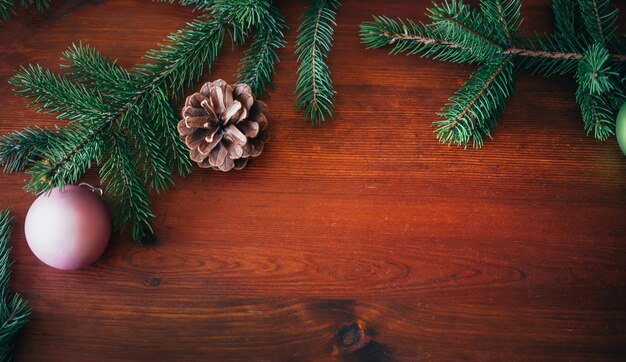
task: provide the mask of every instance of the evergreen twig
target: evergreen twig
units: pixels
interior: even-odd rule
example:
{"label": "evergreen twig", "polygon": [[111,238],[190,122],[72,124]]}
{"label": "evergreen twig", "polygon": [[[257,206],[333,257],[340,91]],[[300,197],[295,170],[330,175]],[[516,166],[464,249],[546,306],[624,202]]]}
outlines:
{"label": "evergreen twig", "polygon": [[33,128],[26,128],[8,135],[4,135],[0,136],[0,162],[4,167],[4,172],[13,172],[20,171],[37,160],[43,157],[41,151],[47,149],[50,138],[53,131],[37,126]]}
{"label": "evergreen twig", "polygon": [[361,39],[371,48],[392,46],[391,53],[419,54],[430,58],[463,63],[481,63],[481,67],[450,101],[443,114],[444,120],[434,122],[438,138],[443,142],[466,146],[471,142],[476,147],[482,146],[484,136],[491,137],[491,131],[511,95],[515,81],[512,72],[525,69],[547,75],[560,74],[574,74],[579,84],[576,97],[581,109],[585,129],[602,141],[614,133],[616,112],[626,99],[625,91],[619,83],[619,74],[626,69],[626,38],[618,38],[615,34],[618,13],[616,9],[611,9],[609,0],[554,0],[552,6],[555,16],[555,33],[543,36],[519,34],[521,1],[517,0],[482,0],[480,10],[474,10],[460,0],[448,0],[429,9],[430,25],[401,19],[395,20],[385,17],[374,17],[374,21],[361,24]]}
{"label": "evergreen twig", "polygon": [[182,6],[194,6],[194,11],[201,11],[208,10],[214,5],[215,1],[213,0],[157,0],[155,1],[163,2],[167,2],[172,4],[174,3],[178,3]]}
{"label": "evergreen twig", "polygon": [[[0,21],[9,19],[15,15],[16,0],[0,0]],[[25,7],[29,7],[34,5],[38,11],[44,11],[50,7],[50,0],[21,0],[21,5]]]}
{"label": "evergreen twig", "polygon": [[264,93],[268,85],[271,85],[276,63],[279,61],[278,57],[277,50],[284,47],[286,43],[284,39],[284,32],[287,28],[286,20],[275,6],[271,5],[267,14],[259,21],[258,30],[253,42],[241,62],[241,66],[237,75],[240,81],[249,85],[254,93],[258,95]]}
{"label": "evergreen twig", "polygon": [[298,29],[299,33],[296,42],[296,52],[300,65],[298,69],[298,79],[296,83],[297,106],[304,111],[305,117],[315,124],[321,123],[328,117],[332,117],[334,108],[333,104],[335,92],[332,83],[327,60],[332,44],[335,23],[336,11],[340,4],[340,0],[311,0],[310,6],[303,15],[303,21]]}
{"label": "evergreen twig", "polygon": [[0,361],[7,361],[11,360],[16,335],[30,320],[31,309],[27,302],[20,294],[9,292],[9,285],[12,263],[10,259],[11,246],[10,242],[11,230],[10,222],[12,218],[9,211],[10,210],[0,211]]}

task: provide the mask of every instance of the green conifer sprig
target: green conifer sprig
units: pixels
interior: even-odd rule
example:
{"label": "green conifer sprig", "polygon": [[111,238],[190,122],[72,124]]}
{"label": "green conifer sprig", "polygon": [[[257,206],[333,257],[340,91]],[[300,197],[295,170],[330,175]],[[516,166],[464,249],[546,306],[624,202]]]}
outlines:
{"label": "green conifer sprig", "polygon": [[[15,15],[16,1],[14,0],[0,0],[0,21],[8,19]],[[40,11],[44,11],[50,7],[50,0],[21,0],[20,2],[22,6],[27,7],[34,6]]]}
{"label": "green conifer sprig", "polygon": [[[187,152],[177,133],[177,117],[170,101],[181,96],[185,88],[198,80],[205,70],[214,62],[222,47],[227,32],[235,43],[243,42],[253,27],[275,26],[277,11],[268,0],[249,0],[236,2],[219,0],[211,2],[210,14],[203,14],[184,29],[171,35],[160,49],[149,51],[145,57],[147,62],[129,70],[124,69],[88,45],[73,45],[64,54],[65,75],[58,75],[38,66],[23,67],[11,80],[18,93],[33,99],[39,111],[56,113],[58,118],[68,121],[68,126],[51,130],[34,127],[0,137],[0,163],[8,171],[16,171],[31,166],[28,172],[32,177],[26,189],[33,192],[43,192],[77,182],[81,175],[95,162],[100,165],[100,179],[105,188],[117,229],[130,224],[133,238],[141,239],[145,233],[152,230],[153,215],[149,198],[150,191],[161,192],[171,185],[174,170],[184,176],[190,169]],[[264,87],[269,78],[265,75],[257,80],[256,87]],[[275,59],[270,57],[265,66]]]}
{"label": "green conifer sprig", "polygon": [[611,42],[614,38],[619,10],[610,8],[610,0],[581,0],[578,2],[581,12],[583,21],[591,39],[595,42],[601,43],[605,45]]}
{"label": "green conifer sprig", "polygon": [[213,5],[214,5],[215,1],[213,0],[157,0],[155,1],[163,2],[167,2],[172,4],[177,3],[181,5],[182,6],[192,6],[194,7],[194,11],[201,11],[210,10]]}
{"label": "green conifer sprig", "polygon": [[256,28],[257,32],[254,37],[254,41],[241,61],[241,65],[237,76],[240,82],[248,83],[255,93],[262,94],[271,83],[275,69],[275,64],[278,60],[277,50],[285,46],[284,32],[287,28],[286,21],[277,7],[273,5],[271,0],[261,1],[254,0],[250,1],[244,1],[243,5],[227,0],[159,0],[173,3],[178,2],[184,6],[194,6],[194,10],[209,10],[222,13],[231,13],[231,22],[240,24],[240,29],[245,29],[241,34],[233,34],[233,41],[237,43],[244,43],[250,29]]}
{"label": "green conifer sprig", "polygon": [[296,90],[297,98],[296,103],[299,108],[304,110],[305,117],[315,124],[319,124],[327,118],[332,117],[334,110],[334,96],[335,92],[332,83],[327,59],[332,45],[336,14],[336,10],[341,2],[337,0],[311,0],[310,6],[304,13],[302,22],[298,30],[299,34],[296,41],[296,49],[297,59],[300,64],[298,70],[298,79],[296,83]]}
{"label": "green conifer sprig", "polygon": [[12,358],[12,353],[17,333],[27,324],[30,319],[31,309],[26,300],[18,293],[13,293],[9,292],[9,285],[12,263],[10,259],[11,246],[10,242],[11,230],[10,222],[12,218],[9,211],[10,210],[0,211],[0,361],[10,361]]}
{"label": "green conifer sprig", "polygon": [[43,157],[42,150],[48,149],[48,143],[54,131],[36,126],[31,128],[26,128],[19,132],[7,135],[0,136],[0,158],[4,166],[4,172],[15,172],[20,171]]}
{"label": "green conifer sprig", "polygon": [[602,141],[614,134],[616,114],[626,99],[626,94],[619,75],[626,70],[626,38],[615,36],[618,10],[612,9],[608,0],[553,0],[552,7],[555,17],[555,33],[530,35],[519,31],[521,0],[481,0],[479,9],[473,9],[461,0],[447,0],[433,6],[427,13],[432,21],[428,25],[409,20],[374,17],[374,21],[361,24],[361,39],[369,48],[392,47],[391,53],[417,54],[434,59],[464,63],[480,63],[479,68],[449,102],[441,115],[444,119],[434,122],[438,139],[447,144],[482,146],[486,137],[490,137],[497,121],[513,92],[515,80],[514,74],[522,69],[549,76],[557,74],[574,74],[579,86],[576,94],[586,131]]}
{"label": "green conifer sprig", "polygon": [[266,87],[271,85],[275,69],[275,65],[279,60],[277,51],[285,46],[284,33],[287,28],[286,21],[276,6],[272,5],[263,19],[260,19],[258,29],[251,46],[246,51],[237,76],[240,82],[250,85],[252,91],[258,95],[266,93]]}

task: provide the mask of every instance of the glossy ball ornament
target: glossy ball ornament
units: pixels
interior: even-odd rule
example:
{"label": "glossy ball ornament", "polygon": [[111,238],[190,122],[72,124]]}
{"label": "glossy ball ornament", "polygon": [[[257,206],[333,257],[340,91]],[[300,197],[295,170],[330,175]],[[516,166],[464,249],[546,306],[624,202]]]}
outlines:
{"label": "glossy ball ornament", "polygon": [[104,251],[109,241],[111,234],[111,223],[109,213],[100,197],[94,190],[102,190],[88,186],[65,186],[62,192],[56,187],[48,194],[43,194],[37,198],[28,211],[25,223],[25,234],[29,247],[38,259],[55,269],[70,270],[83,268],[95,262]]}
{"label": "glossy ball ornament", "polygon": [[616,136],[620,147],[625,156],[626,154],[626,101],[622,106],[618,114],[616,122]]}

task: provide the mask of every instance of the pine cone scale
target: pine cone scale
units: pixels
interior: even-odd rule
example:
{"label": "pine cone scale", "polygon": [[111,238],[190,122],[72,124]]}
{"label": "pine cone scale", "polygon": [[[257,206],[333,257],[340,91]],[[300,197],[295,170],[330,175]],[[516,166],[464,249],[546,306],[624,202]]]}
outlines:
{"label": "pine cone scale", "polygon": [[[223,122],[227,123],[232,119],[239,121],[240,120],[242,105],[239,101],[236,100],[232,102],[232,104],[226,110],[223,117]],[[234,117],[236,115],[239,117]]]}
{"label": "pine cone scale", "polygon": [[207,142],[206,137],[204,142],[197,147],[198,151],[205,156],[209,154],[213,148],[215,148],[218,143],[222,140],[221,133],[219,136],[215,136],[210,140],[212,141],[208,141]]}
{"label": "pine cone scale", "polygon": [[223,143],[228,151],[229,157],[233,159],[238,159],[242,157],[243,153],[243,148],[235,143],[228,141],[224,141]]}
{"label": "pine cone scale", "polygon": [[194,133],[196,129],[187,127],[187,126],[184,119],[178,123],[178,131],[180,136],[184,138]]}
{"label": "pine cone scale", "polygon": [[187,146],[191,149],[193,149],[197,148],[201,145],[203,141],[205,136],[203,131],[199,129],[198,128],[195,132],[185,138],[185,142]]}
{"label": "pine cone scale", "polygon": [[183,118],[187,119],[189,117],[200,117],[207,116],[207,112],[201,107],[198,107],[193,106],[189,107],[185,107],[185,111],[183,115]]}
{"label": "pine cone scale", "polygon": [[190,158],[201,167],[224,171],[243,168],[248,164],[248,159],[258,157],[261,153],[269,136],[267,129],[267,105],[254,97],[249,86],[245,84],[236,84],[231,86],[221,79],[213,82],[207,82],[201,88],[200,92],[187,97],[182,113],[182,119],[178,125],[178,132],[190,149]]}
{"label": "pine cone scale", "polygon": [[[268,122],[266,117],[264,113],[260,113],[257,109],[256,112],[257,113],[253,113],[254,115],[255,116],[251,117],[253,121],[259,124],[261,130],[264,130],[267,126]],[[263,108],[266,110],[267,108],[268,107]]]}
{"label": "pine cone scale", "polygon": [[224,92],[221,87],[217,86],[212,89],[211,98],[212,104],[217,114],[222,114],[225,110]]}
{"label": "pine cone scale", "polygon": [[190,159],[196,162],[200,162],[204,160],[206,157],[206,155],[201,154],[201,152],[196,148],[190,150]]}
{"label": "pine cone scale", "polygon": [[207,128],[211,125],[210,119],[207,115],[202,117],[188,117],[185,121],[185,125],[189,128]]}
{"label": "pine cone scale", "polygon": [[225,137],[232,142],[233,142],[241,146],[245,145],[248,141],[247,137],[234,125],[231,124],[229,125],[223,129],[224,137]]}
{"label": "pine cone scale", "polygon": [[250,110],[255,101],[254,97],[249,93],[240,93],[242,94],[236,96],[236,100],[238,100],[243,105],[246,110]]}
{"label": "pine cone scale", "polygon": [[207,97],[200,93],[194,93],[194,94],[187,98],[185,103],[185,107],[190,105],[194,107],[195,108],[202,107],[201,102],[207,99]]}
{"label": "pine cone scale", "polygon": [[211,133],[205,137],[204,142],[199,148],[200,152],[206,155],[208,155],[211,150],[223,139],[223,133],[218,133],[216,128],[216,130]]}
{"label": "pine cone scale", "polygon": [[213,109],[209,99],[205,99],[200,103],[201,107],[205,110],[214,124],[218,124],[219,122],[219,118],[218,116]]}
{"label": "pine cone scale", "polygon": [[260,130],[260,128],[259,123],[245,120],[247,121],[241,121],[238,125],[237,123],[237,127],[246,137],[250,138],[253,138],[257,136]]}
{"label": "pine cone scale", "polygon": [[225,161],[226,157],[228,154],[228,152],[224,146],[220,143],[209,153],[209,163],[214,167],[218,167],[222,166]]}

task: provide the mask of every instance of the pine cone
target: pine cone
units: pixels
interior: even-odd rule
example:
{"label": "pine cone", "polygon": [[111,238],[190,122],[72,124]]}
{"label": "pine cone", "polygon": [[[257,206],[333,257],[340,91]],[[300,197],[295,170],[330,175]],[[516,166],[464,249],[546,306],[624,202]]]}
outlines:
{"label": "pine cone", "polygon": [[203,85],[200,92],[187,97],[182,113],[183,118],[178,125],[178,132],[190,149],[190,158],[204,168],[211,168],[215,170],[228,171],[232,169],[244,169],[249,159],[258,157],[263,151],[264,143],[268,140],[269,134],[267,130],[267,108],[266,104],[255,99],[250,87],[245,84],[236,84],[232,86],[220,79],[213,82],[208,82]]}

